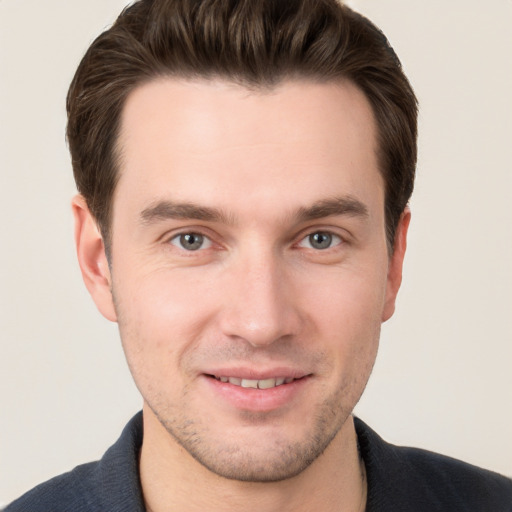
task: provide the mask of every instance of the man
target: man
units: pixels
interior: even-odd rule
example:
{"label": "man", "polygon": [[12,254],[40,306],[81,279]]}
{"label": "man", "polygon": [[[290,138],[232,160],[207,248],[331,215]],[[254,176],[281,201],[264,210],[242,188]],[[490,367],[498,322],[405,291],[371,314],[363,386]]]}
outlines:
{"label": "man", "polygon": [[130,370],[144,399],[143,414],[135,417],[101,462],[83,466],[28,493],[6,510],[229,510],[241,507],[262,510],[512,510],[512,483],[505,478],[437,455],[389,446],[351,414],[365,386],[375,360],[381,323],[391,317],[401,279],[416,158],[416,100],[396,56],[381,33],[365,19],[333,1],[139,1],[124,12],[114,26],[94,42],[79,67],[68,96],[68,136],[79,195],[73,202],[78,257],[86,286],[103,316],[118,323]]}

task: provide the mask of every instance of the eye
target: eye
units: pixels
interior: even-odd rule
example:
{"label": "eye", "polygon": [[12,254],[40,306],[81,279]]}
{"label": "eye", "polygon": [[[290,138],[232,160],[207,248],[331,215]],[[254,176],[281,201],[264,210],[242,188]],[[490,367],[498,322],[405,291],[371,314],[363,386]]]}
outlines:
{"label": "eye", "polygon": [[199,233],[189,232],[191,233],[184,233],[177,235],[170,240],[171,244],[187,251],[197,251],[201,249],[206,249],[211,247],[212,243],[210,239],[203,235]]}
{"label": "eye", "polygon": [[317,250],[325,250],[342,243],[342,239],[337,235],[328,232],[322,231],[317,231],[306,236],[299,244],[300,248],[301,247],[311,248]]}

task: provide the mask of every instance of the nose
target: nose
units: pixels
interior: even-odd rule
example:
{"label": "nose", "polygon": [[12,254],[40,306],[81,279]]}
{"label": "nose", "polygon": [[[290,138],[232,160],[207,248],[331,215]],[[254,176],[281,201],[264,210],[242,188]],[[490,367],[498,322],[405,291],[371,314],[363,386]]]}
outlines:
{"label": "nose", "polygon": [[254,254],[236,263],[236,268],[225,269],[229,276],[224,293],[223,307],[220,312],[220,321],[223,334],[232,338],[243,340],[254,347],[263,347],[298,334],[301,323],[301,317],[296,300],[298,295],[293,293],[293,277],[283,261],[277,256],[270,254]]}

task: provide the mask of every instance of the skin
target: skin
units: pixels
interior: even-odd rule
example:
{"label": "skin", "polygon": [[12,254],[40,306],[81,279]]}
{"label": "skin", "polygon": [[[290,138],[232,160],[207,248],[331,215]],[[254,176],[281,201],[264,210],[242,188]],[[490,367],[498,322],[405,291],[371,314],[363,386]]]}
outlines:
{"label": "skin", "polygon": [[[190,510],[358,510],[365,497],[351,413],[364,390],[376,357],[381,323],[392,315],[400,282],[410,213],[405,210],[398,227],[393,254],[389,254],[385,239],[384,186],[376,156],[376,125],[365,96],[352,83],[285,82],[272,90],[254,91],[223,81],[188,82],[167,78],[145,84],[130,94],[124,109],[120,134],[121,170],[113,204],[111,261],[108,265],[100,233],[81,196],[73,201],[78,256],[85,283],[103,316],[118,323],[123,346],[133,377],[144,399],[144,435],[140,471],[146,504],[149,510],[185,509]],[[272,390],[247,390],[215,380],[211,375],[256,378],[291,376],[299,379]],[[196,250],[189,250],[185,234]]]}

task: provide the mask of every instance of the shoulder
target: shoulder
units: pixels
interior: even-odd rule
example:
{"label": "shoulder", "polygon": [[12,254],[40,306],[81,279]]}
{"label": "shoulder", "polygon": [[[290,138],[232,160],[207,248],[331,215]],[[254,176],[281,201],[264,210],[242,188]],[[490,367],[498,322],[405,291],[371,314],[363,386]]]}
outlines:
{"label": "shoulder", "polygon": [[[512,480],[501,475],[446,456],[420,449],[396,446],[384,441],[363,422],[356,419],[356,427],[363,457],[367,468],[369,488],[369,501],[375,503],[374,508],[369,507],[369,512],[380,510],[387,510],[390,505],[396,510],[435,511],[466,512],[512,512]],[[385,502],[387,506],[379,506]]]}
{"label": "shoulder", "polygon": [[94,503],[96,494],[95,489],[97,485],[95,475],[97,471],[98,461],[78,466],[73,470],[39,485],[9,505],[3,512],[66,512],[72,510],[76,512],[99,510],[98,506]]}
{"label": "shoulder", "polygon": [[54,478],[36,487],[8,506],[4,512],[131,512],[140,512],[144,510],[142,494],[138,472],[138,455],[142,441],[142,415],[140,412],[127,424],[117,442],[107,450],[101,460],[82,465],[69,472]]}
{"label": "shoulder", "polygon": [[512,480],[494,472],[486,470],[452,458],[420,449],[400,447],[396,447],[396,456],[404,473],[407,472],[406,480],[417,488],[422,489],[425,495],[430,496],[439,503],[448,503],[453,506],[457,506],[456,510],[486,511],[491,510],[498,512],[512,512]]}

